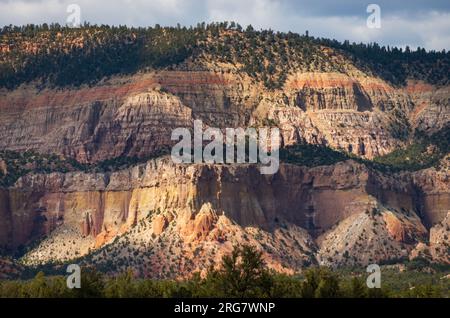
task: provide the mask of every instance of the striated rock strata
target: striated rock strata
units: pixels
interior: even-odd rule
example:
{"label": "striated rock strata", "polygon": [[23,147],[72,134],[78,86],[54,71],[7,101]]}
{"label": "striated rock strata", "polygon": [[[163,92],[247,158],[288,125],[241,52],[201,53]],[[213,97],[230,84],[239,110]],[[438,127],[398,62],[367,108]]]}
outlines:
{"label": "striated rock strata", "polygon": [[[316,168],[309,168],[282,164],[278,173],[272,176],[261,175],[258,167],[253,165],[176,165],[166,158],[121,171],[107,174],[57,173],[46,175],[28,175],[20,179],[15,186],[1,193],[5,199],[0,211],[6,218],[1,218],[0,228],[10,230],[1,243],[15,247],[46,236],[42,243],[24,257],[24,263],[31,264],[70,259],[90,254],[88,261],[103,267],[114,261],[106,255],[111,252],[119,259],[134,254],[143,256],[134,259],[150,264],[148,268],[140,264],[141,274],[153,276],[171,276],[204,269],[219,261],[221,256],[235,244],[247,242],[259,246],[273,268],[283,271],[297,270],[308,264],[321,263],[337,265],[364,264],[408,256],[419,242],[429,242],[429,229],[443,221],[445,217],[440,200],[449,200],[450,194],[447,182],[441,185],[439,200],[427,200],[428,190],[426,185],[419,189],[418,180],[407,174],[391,177],[380,174],[352,161]],[[438,173],[433,170],[421,172],[424,175]],[[178,270],[169,271],[174,265]],[[371,248],[366,248],[369,241]]]}
{"label": "striated rock strata", "polygon": [[241,72],[234,66],[228,65],[225,71],[162,71],[109,79],[95,86],[59,90],[46,88],[39,90],[31,86],[24,86],[12,91],[0,90],[0,148],[21,151],[32,149],[42,153],[58,153],[86,162],[95,162],[119,156],[133,156],[144,157],[152,154],[163,146],[171,145],[170,136],[172,130],[177,127],[192,127],[192,119],[202,119],[206,125],[214,127],[244,127],[258,125],[274,124],[282,128],[284,145],[304,142],[326,145],[364,157],[371,158],[388,153],[403,145],[415,128],[431,133],[441,129],[449,120],[448,87],[438,88],[411,83],[407,88],[398,89],[379,79],[357,72],[351,76],[339,73],[295,73],[290,75],[282,89],[271,91]]}

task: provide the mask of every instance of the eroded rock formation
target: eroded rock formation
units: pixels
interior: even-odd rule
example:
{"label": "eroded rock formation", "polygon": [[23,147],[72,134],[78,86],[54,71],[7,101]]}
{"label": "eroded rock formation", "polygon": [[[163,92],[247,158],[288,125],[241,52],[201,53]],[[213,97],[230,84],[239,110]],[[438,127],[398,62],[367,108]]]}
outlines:
{"label": "eroded rock formation", "polygon": [[206,125],[223,128],[267,124],[267,119],[271,120],[283,130],[283,144],[288,145],[301,141],[326,145],[364,157],[371,158],[389,153],[405,143],[413,128],[418,128],[428,132],[435,132],[449,121],[448,88],[420,87],[412,83],[405,89],[397,89],[382,80],[370,77],[360,72],[352,76],[336,73],[306,73],[294,74],[289,77],[283,89],[272,91],[231,67],[226,72],[210,71],[164,71],[111,79],[94,87],[62,90],[50,89],[38,90],[27,85],[13,91],[0,91],[0,149],[23,151],[32,149],[42,153],[58,153],[86,162],[93,162],[121,156],[147,157],[164,146],[171,145],[170,134],[174,127],[192,127],[192,119],[202,119]]}
{"label": "eroded rock formation", "polygon": [[[24,257],[26,264],[43,263],[85,255],[97,249],[107,248],[127,254],[125,245],[119,245],[115,239],[128,240],[132,238],[143,242],[146,251],[163,251],[166,245],[176,247],[182,258],[196,251],[200,260],[179,269],[179,273],[206,269],[199,264],[213,264],[221,258],[213,258],[211,250],[221,256],[234,244],[250,241],[258,244],[274,269],[297,270],[305,264],[319,262],[336,265],[365,264],[371,261],[383,261],[407,256],[419,242],[429,242],[429,229],[443,221],[442,206],[426,199],[431,193],[426,184],[418,191],[418,182],[410,175],[387,176],[351,161],[323,167],[309,168],[283,164],[278,173],[272,176],[261,175],[257,165],[174,165],[168,157],[121,171],[103,174],[80,173],[29,175],[22,178],[2,196],[11,203],[2,209],[3,215],[8,215],[11,224],[0,222],[1,228],[9,228],[14,235],[6,235],[2,243],[18,246],[47,235],[46,240]],[[443,201],[450,198],[448,183],[442,183],[440,190]],[[159,266],[176,265],[174,259],[168,259]],[[432,169],[421,174],[432,176],[436,171]],[[369,237],[372,247],[367,249],[364,244]],[[71,248],[63,248],[62,244],[68,242]]]}

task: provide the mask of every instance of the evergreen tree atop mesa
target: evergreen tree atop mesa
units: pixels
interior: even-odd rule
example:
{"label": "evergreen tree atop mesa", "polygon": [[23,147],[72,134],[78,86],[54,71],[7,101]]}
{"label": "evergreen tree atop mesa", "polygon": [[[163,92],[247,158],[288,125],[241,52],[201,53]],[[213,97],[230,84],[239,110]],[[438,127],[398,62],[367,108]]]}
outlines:
{"label": "evergreen tree atop mesa", "polygon": [[[162,27],[158,25],[146,28],[130,28],[123,26],[90,25],[86,24],[79,28],[64,27],[57,24],[46,25],[6,26],[0,30],[0,88],[14,88],[24,83],[34,82],[59,87],[93,84],[108,76],[133,73],[141,70],[186,69],[185,61],[189,61],[198,68],[206,67],[200,61],[209,61],[230,63],[271,89],[281,88],[289,73],[294,71],[349,72],[349,64],[354,65],[369,75],[378,76],[397,86],[405,85],[407,79],[418,79],[436,85],[445,85],[449,84],[450,62],[450,52],[425,51],[422,47],[416,50],[386,47],[381,47],[376,43],[362,44],[315,38],[309,34],[301,35],[290,32],[284,33],[267,30],[256,31],[251,25],[245,28],[234,22],[210,23],[200,23],[195,27]],[[333,58],[339,55],[345,58],[337,60]]]}

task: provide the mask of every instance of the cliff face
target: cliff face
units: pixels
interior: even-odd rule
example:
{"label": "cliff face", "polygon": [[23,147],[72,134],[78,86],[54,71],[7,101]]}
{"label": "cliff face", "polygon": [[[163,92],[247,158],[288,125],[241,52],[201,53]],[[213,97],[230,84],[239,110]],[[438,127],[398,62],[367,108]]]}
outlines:
{"label": "cliff face", "polygon": [[[278,173],[272,176],[262,176],[257,166],[175,165],[166,158],[112,173],[73,173],[27,174],[8,189],[0,189],[0,246],[12,250],[38,243],[21,260],[27,264],[67,261],[84,255],[83,262],[118,273],[131,263],[141,275],[155,277],[178,277],[213,266],[236,244],[251,243],[262,251],[270,267],[283,272],[292,272],[311,264],[342,266],[368,263],[425,255],[434,260],[448,262],[448,220],[450,197],[449,167],[388,176],[351,161],[323,167],[309,168],[282,164]],[[224,128],[275,125],[280,128],[284,146],[303,142],[325,145],[367,158],[386,154],[406,144],[411,131],[416,128],[426,133],[436,132],[449,122],[448,87],[438,88],[416,82],[400,89],[357,71],[348,74],[328,73],[291,73],[282,89],[271,91],[230,65],[222,65],[222,71],[163,71],[109,79],[94,87],[62,90],[22,87],[12,91],[0,91],[0,149],[22,151],[32,149],[42,153],[57,153],[88,163],[124,156],[146,157],[171,144],[171,132],[176,127],[193,127],[193,119],[202,119],[205,125]],[[8,173],[5,162],[0,162],[0,173]]]}
{"label": "cliff face", "polygon": [[37,91],[33,89],[7,92],[2,96],[0,106],[4,115],[0,116],[2,141],[2,148],[20,151],[31,149],[44,153],[59,153],[83,162],[89,162],[124,156],[143,156],[151,154],[162,146],[170,144],[171,131],[176,127],[191,126],[192,111],[183,105],[177,97],[161,92],[153,79],[143,78],[139,83],[113,83],[101,87],[72,90],[51,90]]}
{"label": "cliff face", "polygon": [[388,84],[379,79],[364,76],[359,74],[352,77],[346,74],[334,73],[301,73],[290,76],[285,85],[285,90],[295,95],[297,105],[305,111],[330,110],[350,110],[363,112],[375,109],[379,109],[383,111],[388,111],[397,108],[405,111],[409,111],[411,107],[407,94],[398,91]]}
{"label": "cliff face", "polygon": [[116,79],[98,87],[69,90],[47,90],[39,91],[33,88],[28,88],[2,92],[0,102],[2,113],[0,120],[0,148],[19,151],[32,149],[42,153],[59,153],[83,162],[93,162],[121,156],[130,156],[145,157],[164,147],[173,144],[170,140],[172,130],[179,127],[192,127],[193,118],[202,119],[205,123],[215,127],[244,127],[249,120],[251,110],[258,101],[257,87],[237,76],[208,72],[163,72],[124,79]]}
{"label": "cliff face", "polygon": [[[450,123],[450,89],[445,73],[449,58],[443,54],[395,53],[367,45],[367,56],[353,46],[332,44],[307,37],[267,32],[244,32],[212,25],[195,29],[116,30],[93,27],[60,31],[44,30],[33,32],[3,32],[0,50],[4,72],[0,78],[0,183],[9,185],[22,176],[13,186],[0,188],[0,251],[29,251],[19,260],[25,264],[45,264],[57,261],[77,261],[116,273],[131,267],[141,275],[153,277],[183,277],[219,264],[222,256],[239,244],[252,244],[262,251],[269,266],[279,271],[291,273],[312,264],[335,266],[361,265],[418,256],[449,263],[450,171],[449,161],[436,168],[416,172],[382,173],[352,161],[312,168],[283,164],[274,176],[261,175],[256,165],[175,165],[168,157],[129,167],[127,157],[140,157],[144,161],[172,144],[171,133],[177,127],[193,128],[193,120],[201,119],[206,126],[223,128],[275,126],[280,128],[283,147],[300,143],[325,145],[369,160],[414,143],[414,132],[432,136]],[[97,164],[98,171],[115,171],[102,173],[56,172],[84,170],[70,160]],[[447,85],[438,87],[415,80],[400,88],[407,76]],[[16,273],[16,264],[3,261],[0,253],[0,277],[4,267]],[[6,149],[22,153],[9,156]],[[40,154],[30,154],[26,150],[34,150]],[[72,72],[81,66],[82,72]]]}
{"label": "cliff face", "polygon": [[430,85],[415,81],[410,81],[405,89],[406,93],[410,96],[415,106],[414,111],[410,115],[412,126],[422,131],[430,132],[434,132],[438,131],[447,125],[450,120],[450,115],[449,98],[450,88],[448,87],[435,88]]}
{"label": "cliff face", "polygon": [[428,86],[425,92],[412,86],[408,89],[396,89],[381,80],[358,73],[353,76],[335,73],[303,73],[291,75],[282,90],[269,91],[264,86],[239,72],[236,67],[228,66],[225,71],[164,71],[108,80],[91,88],[59,90],[53,89],[38,90],[27,86],[11,91],[0,91],[0,148],[20,151],[32,149],[42,153],[59,153],[86,162],[94,162],[121,156],[133,156],[144,157],[150,155],[160,148],[171,144],[170,135],[174,127],[192,127],[192,119],[202,119],[206,125],[214,127],[242,127],[265,124],[268,118],[273,121],[282,129],[284,144],[288,145],[303,141],[310,143],[326,145],[368,158],[386,154],[404,144],[412,128],[418,127],[428,132],[436,131],[448,121],[448,88],[436,89]]}
{"label": "cliff face", "polygon": [[413,182],[416,188],[419,189],[419,195],[420,199],[418,204],[420,204],[419,208],[423,213],[424,224],[429,227],[430,227],[442,221],[448,215],[450,204],[450,197],[448,194],[449,185],[450,183],[448,167],[443,167],[440,171],[430,170],[420,171],[413,174]]}
{"label": "cliff face", "polygon": [[[20,179],[4,196],[9,198],[10,206],[3,208],[3,215],[12,215],[12,225],[8,225],[3,218],[0,225],[14,233],[11,244],[16,247],[46,235],[46,239],[24,257],[24,261],[29,264],[69,259],[96,251],[87,262],[93,262],[99,266],[105,265],[104,252],[128,256],[124,242],[134,242],[131,246],[144,254],[153,251],[146,259],[156,267],[142,269],[142,274],[174,276],[161,267],[182,266],[165,254],[163,260],[157,260],[169,246],[178,251],[170,254],[188,258],[195,251],[201,261],[185,264],[175,272],[181,274],[204,269],[219,262],[221,256],[238,243],[249,242],[256,244],[264,253],[271,267],[284,271],[299,269],[304,265],[318,262],[334,265],[348,264],[335,257],[336,253],[342,256],[346,250],[352,251],[351,263],[360,264],[408,256],[418,242],[426,242],[429,237],[429,228],[445,220],[444,210],[438,202],[426,199],[429,191],[425,185],[418,196],[417,186],[409,175],[388,177],[351,161],[325,167],[309,168],[283,164],[275,176],[261,176],[258,166],[174,165],[168,157],[125,170],[108,174],[58,173],[47,175],[28,175]],[[348,240],[342,235],[351,235],[354,246],[359,246],[368,239],[358,233],[376,231],[373,249],[351,248],[345,244]],[[442,201],[450,198],[448,183],[443,183],[440,191]],[[393,252],[380,252],[386,242],[390,242]],[[430,220],[427,228],[421,223]],[[422,175],[436,173],[432,170]]]}
{"label": "cliff face", "polygon": [[357,74],[353,77],[344,74],[332,73],[301,73],[289,77],[285,85],[283,95],[286,101],[284,103],[281,97],[277,100],[268,100],[260,106],[256,114],[273,119],[282,128],[285,145],[295,144],[300,141],[316,144],[324,144],[362,157],[371,158],[389,153],[404,144],[410,132],[409,116],[414,108],[414,103],[408,94],[394,88],[381,80]]}
{"label": "cliff face", "polygon": [[170,72],[166,71],[155,74],[156,81],[167,91],[180,99],[182,103],[191,109],[196,119],[201,119],[207,126],[224,128],[231,127],[243,127],[247,126],[250,119],[251,113],[256,107],[263,95],[268,93],[264,86],[255,82],[248,76],[239,72],[233,71],[174,71]]}

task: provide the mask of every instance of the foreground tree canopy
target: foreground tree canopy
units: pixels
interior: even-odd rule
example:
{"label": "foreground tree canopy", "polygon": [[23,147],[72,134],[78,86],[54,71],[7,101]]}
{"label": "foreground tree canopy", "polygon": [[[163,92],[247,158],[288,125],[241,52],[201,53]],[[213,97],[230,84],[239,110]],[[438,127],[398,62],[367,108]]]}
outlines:
{"label": "foreground tree canopy", "polygon": [[[398,273],[394,273],[382,284],[386,285],[380,289],[368,289],[364,277],[351,272],[347,273],[336,273],[327,268],[312,268],[307,270],[300,276],[290,276],[276,273],[267,269],[261,253],[251,246],[239,246],[234,249],[231,254],[223,257],[222,266],[217,269],[211,268],[204,279],[198,273],[186,281],[161,281],[136,279],[131,269],[125,273],[116,277],[107,277],[94,270],[83,270],[81,277],[81,289],[67,289],[66,278],[61,276],[52,276],[46,277],[43,272],[39,272],[33,279],[25,281],[0,281],[0,298],[10,297],[19,298],[173,298],[223,297],[230,298],[374,298],[397,297],[449,297],[450,282],[431,276],[426,279],[426,283],[421,283],[422,277],[411,267],[408,276],[399,277]],[[421,282],[411,288],[412,281]]]}

